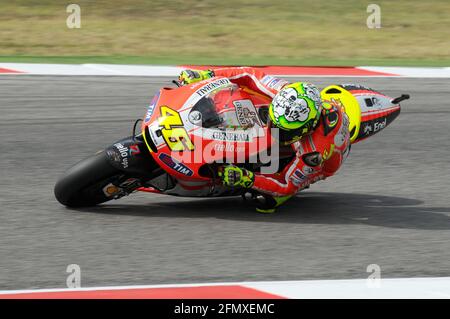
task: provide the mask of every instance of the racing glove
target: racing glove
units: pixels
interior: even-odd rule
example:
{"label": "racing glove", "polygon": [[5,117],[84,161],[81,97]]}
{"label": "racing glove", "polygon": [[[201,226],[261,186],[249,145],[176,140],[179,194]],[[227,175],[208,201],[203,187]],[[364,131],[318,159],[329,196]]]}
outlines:
{"label": "racing glove", "polygon": [[233,187],[237,187],[252,188],[254,181],[254,173],[248,170],[232,165],[226,165],[228,166],[223,166],[221,170],[219,170],[219,177],[221,177],[223,184],[227,186]]}
{"label": "racing glove", "polygon": [[192,70],[186,69],[188,70],[183,70],[180,74],[178,79],[181,85],[186,85],[190,84],[214,77],[214,71],[210,70],[204,70],[206,71],[198,70]]}

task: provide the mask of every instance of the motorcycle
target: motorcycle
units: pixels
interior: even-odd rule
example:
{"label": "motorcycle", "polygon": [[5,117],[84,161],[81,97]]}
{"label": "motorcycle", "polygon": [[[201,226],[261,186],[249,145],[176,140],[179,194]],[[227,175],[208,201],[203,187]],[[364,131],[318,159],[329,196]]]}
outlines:
{"label": "motorcycle", "polygon": [[[290,146],[281,146],[273,136],[268,118],[268,106],[271,99],[245,88],[240,88],[225,77],[216,77],[184,86],[170,87],[164,87],[154,96],[143,119],[136,121],[132,135],[122,139],[71,167],[58,180],[54,189],[55,197],[60,203],[69,207],[88,207],[123,197],[137,191],[191,197],[241,196],[254,198],[264,196],[244,189],[224,186],[217,174],[226,161],[259,173],[275,162],[281,165],[290,161],[295,155]],[[321,91],[321,99],[341,105],[347,114],[351,144],[356,143],[378,133],[391,123],[400,113],[400,102],[409,98],[409,94],[391,98],[379,92],[361,85],[342,84],[328,86]],[[265,162],[259,157],[262,153],[273,154],[276,147],[277,155]],[[135,133],[138,121],[142,121],[140,134]]]}

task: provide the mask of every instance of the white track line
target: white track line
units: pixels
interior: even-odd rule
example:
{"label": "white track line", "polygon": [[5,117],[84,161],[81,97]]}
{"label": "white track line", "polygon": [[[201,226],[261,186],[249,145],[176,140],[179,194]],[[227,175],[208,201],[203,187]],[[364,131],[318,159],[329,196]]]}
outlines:
{"label": "white track line", "polygon": [[294,281],[290,282],[273,282],[248,284],[245,286],[269,293],[286,297],[292,299],[303,299],[320,298],[329,299],[342,298],[346,299],[351,298],[373,299],[388,298],[450,298],[450,277],[443,277],[441,278],[412,278],[371,280],[365,279],[343,280]]}
{"label": "white track line", "polygon": [[432,68],[430,67],[426,68],[414,67],[376,67],[365,66],[357,68],[370,71],[397,74],[403,77],[426,78],[450,78],[450,67],[436,67]]}
{"label": "white track line", "polygon": [[211,283],[200,284],[158,285],[123,286],[105,287],[93,287],[73,289],[49,289],[0,291],[0,294],[44,293],[96,291],[115,291],[135,289],[176,288],[202,287],[219,286],[240,286],[255,289],[267,293],[291,299],[332,298],[340,298],[344,299],[353,298],[359,298],[364,299],[371,298],[441,298],[450,299],[450,277],[431,277],[429,278],[409,278],[372,280],[364,279],[338,280],[283,281],[263,282]]}

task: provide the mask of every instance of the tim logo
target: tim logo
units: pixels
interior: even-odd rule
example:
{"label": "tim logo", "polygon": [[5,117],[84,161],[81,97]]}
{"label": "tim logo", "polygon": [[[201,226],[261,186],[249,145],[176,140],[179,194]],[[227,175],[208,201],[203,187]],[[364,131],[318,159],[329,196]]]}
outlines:
{"label": "tim logo", "polygon": [[144,121],[145,123],[149,121],[151,118],[154,111],[156,105],[159,99],[160,93],[158,92],[153,98],[150,104],[146,113]]}
{"label": "tim logo", "polygon": [[193,175],[193,171],[183,164],[170,157],[170,156],[164,153],[159,154],[159,159],[166,165],[176,171],[187,176],[191,176]]}

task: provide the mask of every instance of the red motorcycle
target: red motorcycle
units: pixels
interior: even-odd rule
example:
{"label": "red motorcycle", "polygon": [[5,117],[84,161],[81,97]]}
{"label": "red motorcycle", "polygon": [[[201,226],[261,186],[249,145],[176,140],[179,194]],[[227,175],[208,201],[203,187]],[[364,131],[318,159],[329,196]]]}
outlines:
{"label": "red motorcycle", "polygon": [[[290,146],[279,146],[268,121],[268,107],[270,99],[255,92],[239,87],[223,77],[216,77],[186,86],[162,88],[153,99],[142,121],[141,132],[116,142],[102,151],[74,165],[56,183],[54,191],[57,199],[61,204],[71,207],[91,206],[128,195],[136,191],[141,191],[179,196],[201,197],[234,196],[245,195],[247,190],[240,188],[232,188],[224,186],[218,176],[218,172],[224,163],[232,163],[255,172],[261,172],[275,161],[281,166],[291,160],[295,155]],[[394,120],[400,112],[400,101],[410,98],[407,94],[394,99],[376,91],[359,85],[348,84],[330,86],[321,91],[322,99],[342,105],[349,118],[349,129],[352,143],[356,143],[382,130]]]}

